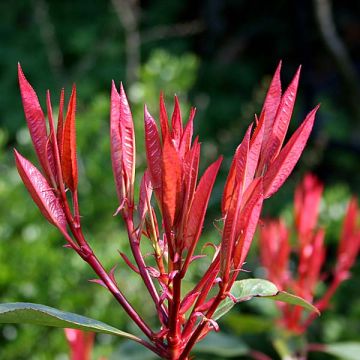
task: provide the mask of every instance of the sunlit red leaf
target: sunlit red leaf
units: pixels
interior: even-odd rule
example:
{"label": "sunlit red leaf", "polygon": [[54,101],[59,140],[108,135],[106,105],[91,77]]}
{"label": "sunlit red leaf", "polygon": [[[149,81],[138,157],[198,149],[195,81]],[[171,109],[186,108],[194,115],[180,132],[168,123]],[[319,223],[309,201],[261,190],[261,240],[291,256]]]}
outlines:
{"label": "sunlit red leaf", "polygon": [[264,177],[264,197],[267,198],[274,194],[280,187],[291,173],[297,162],[304,148],[312,130],[316,112],[320,106],[318,106],[308,114],[306,118],[287,143],[278,156],[269,167],[269,168]]}
{"label": "sunlit red leaf", "polygon": [[197,242],[200,236],[207,208],[211,193],[219,168],[222,161],[222,156],[215,162],[209,166],[200,180],[199,184],[197,187],[190,209],[186,226],[185,235],[185,246],[189,248],[192,244]]}
{"label": "sunlit red leaf", "polygon": [[75,124],[76,102],[76,90],[75,85],[72,90],[71,96],[69,101],[67,113],[65,122],[64,126],[64,130],[63,147],[61,157],[61,164],[62,168],[63,178],[66,184],[73,193],[77,190],[78,178],[77,160],[76,149],[76,131]]}
{"label": "sunlit red leaf", "polygon": [[63,117],[64,97],[64,89],[62,89],[60,94],[59,109],[58,115],[57,130],[57,141],[60,152],[60,156],[62,152],[63,142],[63,131],[64,121]]}
{"label": "sunlit red leaf", "polygon": [[246,204],[242,210],[240,216],[240,231],[238,234],[238,239],[235,248],[233,256],[234,265],[234,269],[241,267],[247,255],[254,236],[255,232],[259,219],[262,207],[263,199],[262,180],[255,180],[256,184]]}
{"label": "sunlit red leaf", "polygon": [[41,166],[50,182],[51,176],[51,172],[48,165],[47,150],[46,151],[47,136],[47,132],[44,114],[39,103],[38,97],[32,87],[26,79],[21,68],[20,64],[18,64],[18,77],[21,95],[24,111],[30,134],[34,147]]}
{"label": "sunlit red leaf", "polygon": [[288,87],[284,93],[282,97],[274,120],[270,137],[266,146],[267,158],[270,162],[278,154],[281,148],[285,138],[291,118],[295,102],[296,96],[299,80],[301,67],[299,67],[293,79]]}
{"label": "sunlit red leaf", "polygon": [[147,161],[151,182],[154,190],[157,196],[159,201],[161,201],[162,179],[162,151],[160,139],[157,126],[155,121],[150,114],[145,105],[144,112],[145,134],[145,142]]}
{"label": "sunlit red leaf", "polygon": [[41,212],[49,222],[62,229],[66,229],[66,218],[62,206],[45,178],[35,166],[14,149],[17,170],[32,198],[39,208]]}
{"label": "sunlit red leaf", "polygon": [[128,192],[133,185],[135,174],[135,141],[134,128],[132,116],[131,112],[125,92],[122,83],[120,85],[120,93],[119,91],[120,102],[119,113],[121,137],[122,151],[122,158],[124,170],[127,176],[127,180]]}
{"label": "sunlit red leaf", "polygon": [[193,122],[196,111],[196,109],[195,108],[191,108],[190,112],[189,119],[186,125],[181,139],[179,151],[181,157],[183,157],[184,156],[186,152],[190,150],[193,133]]}
{"label": "sunlit red leaf", "polygon": [[175,219],[176,209],[178,197],[178,194],[181,190],[180,184],[181,182],[181,162],[177,152],[172,142],[169,138],[165,138],[163,149],[162,164],[162,201],[164,216],[164,220],[169,227],[172,227]]}
{"label": "sunlit red leaf", "polygon": [[237,186],[238,182],[241,182],[240,188],[241,194],[244,189],[244,183],[245,177],[247,170],[247,162],[252,125],[250,125],[245,135],[243,140],[236,150],[230,169],[226,182],[224,189],[222,201],[222,212],[223,216],[225,215],[229,206],[231,199],[233,195],[234,189]]}
{"label": "sunlit red leaf", "polygon": [[164,100],[164,96],[162,92],[161,91],[160,97],[159,110],[160,108],[159,114],[160,112],[160,121],[162,137],[162,142],[168,136],[169,132],[169,130],[168,117]]}
{"label": "sunlit red leaf", "polygon": [[111,154],[112,165],[117,194],[120,206],[123,202],[125,197],[125,184],[123,176],[122,157],[122,145],[120,127],[119,123],[120,119],[120,98],[114,83],[112,81],[111,98],[110,123],[110,132]]}
{"label": "sunlit red leaf", "polygon": [[260,119],[263,115],[264,119],[264,143],[265,145],[270,136],[274,120],[280,101],[282,92],[281,87],[280,72],[282,63],[280,61],[273,77],[266,96],[262,111],[261,112]]}
{"label": "sunlit red leaf", "polygon": [[176,146],[177,147],[179,146],[183,131],[181,113],[179,101],[177,96],[175,96],[174,101],[174,108],[171,121],[172,123],[172,139],[173,139]]}
{"label": "sunlit red leaf", "polygon": [[139,217],[141,221],[145,216],[148,209],[148,201],[150,202],[151,197],[152,193],[152,189],[151,185],[150,176],[148,171],[149,170],[145,171],[141,182],[140,188],[139,203],[138,207]]}

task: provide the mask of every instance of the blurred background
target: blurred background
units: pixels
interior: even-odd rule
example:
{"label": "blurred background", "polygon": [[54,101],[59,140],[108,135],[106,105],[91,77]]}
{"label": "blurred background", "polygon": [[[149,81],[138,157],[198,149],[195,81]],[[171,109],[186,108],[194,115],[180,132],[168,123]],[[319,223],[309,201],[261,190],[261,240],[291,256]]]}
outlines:
{"label": "blurred background", "polygon": [[[68,98],[73,81],[78,87],[77,123],[80,176],[80,202],[85,230],[89,241],[108,268],[120,262],[117,249],[127,252],[126,238],[119,220],[112,215],[117,206],[109,155],[109,93],[111,80],[122,81],[131,103],[137,132],[138,172],[144,170],[143,133],[143,103],[156,117],[159,92],[164,91],[169,109],[173,106],[173,94],[179,95],[185,118],[191,105],[197,108],[195,128],[203,144],[202,159],[204,168],[221,153],[226,157],[212,197],[205,240],[219,240],[211,223],[218,215],[221,192],[234,150],[255,113],[259,114],[267,87],[279,60],[283,60],[282,82],[285,89],[299,64],[303,66],[297,103],[290,127],[290,134],[319,101],[321,107],[311,139],[295,171],[280,192],[266,203],[263,214],[268,217],[291,213],[294,188],[305,172],[312,170],[326,185],[322,224],[327,226],[328,267],[333,263],[344,209],[351,194],[360,195],[360,2],[355,0],[341,1],[319,0],[289,1],[202,0],[184,1],[95,0],[87,1],[22,0],[0,3],[0,302],[24,301],[41,303],[96,318],[125,330],[136,331],[103,288],[88,282],[93,276],[76,255],[61,247],[64,242],[55,229],[43,219],[21,183],[15,168],[12,153],[13,146],[35,162],[25,122],[17,82],[16,64],[20,62],[28,79],[37,91],[41,104],[45,105],[45,90],[50,88],[56,112],[60,89],[64,86]],[[360,341],[360,264],[358,260],[351,279],[343,284],[332,302],[332,307],[310,329],[309,338],[315,342]],[[22,359],[67,359],[67,347],[61,330],[24,326],[0,325],[0,358],[5,360]],[[270,347],[271,310],[254,304],[241,306],[242,318],[236,312],[224,318],[223,329],[237,339],[259,344],[266,352]],[[137,295],[143,291],[137,277],[120,265],[117,277],[131,300],[150,318],[152,312]],[[118,344],[116,339],[106,336],[97,336],[95,357],[104,355],[109,357]],[[256,269],[258,265],[255,245],[247,268]],[[267,314],[264,321],[259,320],[263,313]],[[330,358],[316,355],[313,359]]]}

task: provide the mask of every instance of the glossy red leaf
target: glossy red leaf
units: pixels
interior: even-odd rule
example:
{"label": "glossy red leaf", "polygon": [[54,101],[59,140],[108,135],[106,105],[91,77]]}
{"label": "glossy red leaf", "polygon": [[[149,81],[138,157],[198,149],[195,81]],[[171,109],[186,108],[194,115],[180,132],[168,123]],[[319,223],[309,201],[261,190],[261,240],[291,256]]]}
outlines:
{"label": "glossy red leaf", "polygon": [[119,204],[122,205],[125,197],[125,183],[123,175],[122,156],[122,144],[120,128],[119,122],[120,120],[120,97],[118,93],[115,85],[113,80],[111,91],[111,99],[110,122],[110,132],[111,154],[112,165],[115,183]]}
{"label": "glossy red leaf", "polygon": [[160,121],[162,137],[162,142],[168,136],[169,132],[169,130],[168,117],[164,100],[164,96],[162,92],[161,91],[160,98],[159,106],[160,112],[159,110],[160,116]]}
{"label": "glossy red leaf", "polygon": [[32,198],[39,208],[41,212],[48,221],[62,230],[66,230],[66,220],[64,212],[58,198],[56,197],[54,192],[45,178],[35,166],[14,149],[16,165],[21,178],[30,194]]}
{"label": "glossy red leaf", "polygon": [[152,187],[148,170],[146,171],[145,171],[141,181],[140,190],[139,200],[138,211],[140,220],[143,220],[148,210],[148,201],[149,203],[151,198],[152,192]]}
{"label": "glossy red leaf", "polygon": [[172,138],[176,147],[178,148],[180,144],[181,137],[183,132],[182,121],[180,106],[179,101],[177,96],[175,96],[174,101],[174,108],[171,121],[172,123]]}
{"label": "glossy red leaf", "polygon": [[145,144],[147,161],[151,182],[154,190],[157,196],[159,201],[161,201],[162,179],[162,149],[159,135],[157,126],[155,121],[150,114],[145,105],[144,112],[145,136]]}
{"label": "glossy red leaf", "polygon": [[220,251],[220,267],[221,275],[223,278],[229,276],[230,267],[230,263],[236,236],[236,230],[238,227],[238,222],[242,199],[242,185],[240,182],[236,182],[232,194],[226,213],[225,221],[222,236]]}
{"label": "glossy red leaf", "polygon": [[173,226],[175,218],[176,213],[179,194],[181,191],[181,177],[182,167],[180,159],[176,150],[172,142],[169,138],[165,138],[163,149],[162,164],[162,204],[165,224],[168,226],[168,230]]}
{"label": "glossy red leaf", "polygon": [[64,89],[62,89],[60,94],[59,109],[58,115],[57,130],[57,141],[60,152],[60,156],[62,154],[63,140],[63,132],[64,120],[63,116],[64,100]]}
{"label": "glossy red leaf", "polygon": [[250,137],[252,125],[250,125],[241,143],[237,148],[231,165],[224,189],[222,200],[222,211],[223,217],[226,213],[232,198],[234,190],[238,182],[241,182],[241,186],[240,191],[243,192],[244,188],[244,183],[245,177],[247,170],[247,161],[249,149]]}
{"label": "glossy red leaf", "polygon": [[249,198],[249,199],[244,207],[241,212],[240,219],[240,224],[237,243],[236,243],[233,257],[234,265],[234,269],[239,269],[244,262],[247,255],[254,236],[261,212],[263,200],[262,180],[258,179],[260,180],[255,180],[256,184],[254,189],[248,189],[253,191]]}
{"label": "glossy red leaf", "polygon": [[210,166],[209,166],[201,178],[196,190],[189,212],[188,219],[186,226],[185,235],[185,245],[188,249],[194,244],[196,244],[201,234],[202,230],[203,223],[205,218],[206,211],[210,197],[217,174],[222,161],[222,156]]}
{"label": "glossy red leaf", "polygon": [[261,116],[259,121],[253,134],[251,138],[249,152],[247,162],[247,170],[245,178],[244,188],[247,188],[254,178],[257,169],[260,156],[263,139],[264,131],[264,116]]}
{"label": "glossy red leaf", "polygon": [[312,130],[316,113],[319,107],[319,105],[308,114],[306,118],[287,143],[278,156],[270,165],[269,168],[264,177],[264,197],[268,198],[276,192],[284,182],[290,174],[295,166],[304,148]]}
{"label": "glossy red leaf", "polygon": [[63,177],[64,181],[71,191],[71,192],[75,192],[77,190],[78,180],[77,158],[76,153],[76,131],[75,124],[76,102],[76,89],[74,85],[69,102],[64,128],[63,149],[62,148],[61,162]]}
{"label": "glossy red leaf", "polygon": [[44,114],[39,103],[37,95],[25,77],[21,68],[20,64],[18,64],[18,77],[21,95],[24,111],[30,134],[38,159],[49,181],[51,178],[51,172],[48,165],[47,150],[46,151],[47,143],[47,132]]}
{"label": "glossy red leaf", "polygon": [[280,72],[282,63],[280,61],[270,84],[264,103],[263,108],[261,112],[260,118],[264,116],[264,146],[269,138],[271,133],[273,124],[275,117],[280,101],[282,92],[281,87]]}
{"label": "glossy red leaf", "polygon": [[125,92],[121,82],[119,95],[120,99],[119,116],[121,136],[122,152],[122,162],[125,173],[126,174],[127,188],[128,191],[133,187],[135,175],[135,141],[134,128],[132,116],[131,112]]}
{"label": "glossy red leaf", "polygon": [[193,134],[193,122],[196,111],[196,109],[195,108],[191,108],[188,122],[187,123],[183,132],[181,139],[179,151],[181,157],[183,158],[185,154],[185,153],[189,151],[191,147],[191,143]]}
{"label": "glossy red leaf", "polygon": [[266,151],[265,158],[265,165],[275,157],[277,156],[283,144],[286,135],[293,111],[294,106],[296,98],[297,91],[299,80],[300,75],[301,67],[299,67],[293,79],[285,92],[282,97],[273,123],[272,130],[269,140],[264,151]]}

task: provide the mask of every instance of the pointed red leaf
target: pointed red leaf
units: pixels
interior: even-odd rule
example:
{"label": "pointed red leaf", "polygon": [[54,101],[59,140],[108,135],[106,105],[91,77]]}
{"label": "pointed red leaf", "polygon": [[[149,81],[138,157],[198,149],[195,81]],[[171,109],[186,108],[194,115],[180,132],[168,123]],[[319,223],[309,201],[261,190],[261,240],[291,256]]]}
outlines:
{"label": "pointed red leaf", "polygon": [[55,195],[55,194],[44,177],[36,167],[19,153],[15,150],[14,150],[17,169],[24,183],[32,198],[39,208],[44,217],[51,223],[64,231],[66,228],[66,220],[64,212],[59,200]]}
{"label": "pointed red leaf", "polygon": [[260,156],[261,149],[263,141],[264,127],[264,116],[261,116],[258,122],[255,130],[251,138],[250,145],[248,156],[247,165],[247,170],[245,178],[244,188],[247,188],[254,178],[257,169]]}
{"label": "pointed red leaf", "polygon": [[242,184],[238,181],[235,185],[226,213],[226,216],[222,236],[220,251],[220,269],[222,278],[229,276],[230,267],[230,263],[233,250],[233,246],[235,242],[236,232],[237,227],[238,229],[238,220],[241,206],[242,198]]}
{"label": "pointed red leaf", "polygon": [[219,168],[222,161],[222,156],[210,166],[209,166],[200,180],[199,185],[198,185],[189,211],[188,220],[186,225],[185,236],[185,245],[188,249],[194,244],[196,244],[200,236],[207,208],[211,193]]}
{"label": "pointed red leaf", "polygon": [[248,128],[248,129],[241,143],[237,148],[231,165],[224,189],[222,200],[222,213],[224,217],[230,204],[234,189],[239,181],[241,182],[241,193],[244,189],[244,181],[247,170],[247,162],[252,124]]}
{"label": "pointed red leaf", "polygon": [[56,183],[58,184],[58,174],[56,162],[56,156],[59,156],[56,138],[55,128],[53,118],[52,108],[50,94],[49,90],[48,89],[46,96],[46,100],[48,119],[49,126],[50,132],[49,138],[47,144],[47,155],[49,167],[50,168],[53,175]]}
{"label": "pointed red leaf", "polygon": [[288,128],[291,118],[296,98],[297,91],[299,80],[300,75],[301,67],[299,67],[294,77],[281,99],[272,127],[272,131],[265,148],[264,151],[266,151],[264,164],[267,164],[267,162],[272,160],[276,156],[277,156],[283,144]]}
{"label": "pointed red leaf", "polygon": [[181,137],[183,132],[182,121],[181,112],[178,98],[179,97],[175,96],[174,101],[174,108],[171,121],[172,123],[172,138],[174,141],[175,146],[178,148],[180,144]]}
{"label": "pointed red leaf", "polygon": [[140,190],[139,200],[138,211],[140,220],[141,222],[144,218],[148,209],[148,201],[150,202],[152,191],[150,177],[148,170],[146,171],[145,171],[141,181]]}
{"label": "pointed red leaf", "polygon": [[159,114],[160,112],[160,121],[162,137],[162,141],[164,142],[164,139],[168,136],[169,132],[169,130],[168,117],[164,100],[164,96],[162,92],[161,91],[160,97],[159,110],[160,108]]}
{"label": "pointed red leaf", "polygon": [[21,95],[24,111],[30,134],[39,162],[49,181],[51,178],[51,173],[48,164],[46,145],[47,141],[47,132],[44,114],[39,103],[38,97],[32,87],[26,79],[21,68],[20,64],[18,64],[18,77]]}
{"label": "pointed red leaf", "polygon": [[113,80],[111,91],[111,99],[110,122],[110,131],[111,153],[112,166],[113,170],[115,184],[118,198],[119,204],[123,204],[125,196],[125,181],[123,176],[122,155],[122,145],[120,129],[119,120],[120,122],[120,98]]}
{"label": "pointed red leaf", "polygon": [[[240,226],[238,232],[238,239],[237,243],[235,247],[233,258],[234,264],[234,269],[239,269],[242,265],[247,255],[254,236],[261,212],[263,200],[262,182],[260,179],[256,184],[246,204],[241,212],[240,219]],[[244,198],[246,197],[244,194]]]}
{"label": "pointed red leaf", "polygon": [[177,152],[172,142],[169,138],[165,138],[163,149],[162,164],[162,204],[165,224],[167,225],[169,231],[174,223],[177,206],[178,195],[181,190],[181,162]]}
{"label": "pointed red leaf", "polygon": [[63,177],[64,181],[69,188],[73,193],[77,190],[78,178],[77,162],[76,149],[76,132],[75,123],[76,101],[76,89],[74,84],[68,106],[64,129],[63,150],[61,158],[61,162]]}
{"label": "pointed red leaf", "polygon": [[64,121],[63,117],[64,97],[64,89],[62,89],[60,94],[59,109],[58,115],[57,130],[57,141],[60,152],[60,156],[62,154],[63,140],[63,131]]}
{"label": "pointed red leaf", "polygon": [[263,116],[265,120],[264,121],[264,143],[265,145],[270,136],[275,116],[280,102],[282,90],[281,89],[281,85],[280,74],[282,62],[280,61],[273,77],[267,93],[261,113],[260,118]]}
{"label": "pointed red leaf", "polygon": [[190,112],[189,119],[186,125],[181,139],[179,152],[181,157],[184,157],[185,153],[189,151],[190,150],[193,133],[193,122],[196,111],[196,109],[195,108],[191,108]]}
{"label": "pointed red leaf", "polygon": [[264,177],[264,197],[268,198],[276,192],[281,186],[290,174],[295,166],[304,148],[312,130],[316,113],[319,107],[319,105],[308,114],[306,118],[287,143],[280,153],[271,164]]}
{"label": "pointed red leaf", "polygon": [[160,139],[157,126],[155,121],[150,114],[145,105],[144,110],[145,138],[145,142],[147,162],[151,181],[154,190],[157,196],[159,201],[161,201],[162,179],[162,151]]}
{"label": "pointed red leaf", "polygon": [[126,174],[127,188],[127,192],[133,187],[135,175],[135,143],[134,126],[131,112],[125,92],[121,82],[119,95],[120,99],[120,106],[119,110],[120,118],[120,126],[122,145],[122,157],[124,170]]}

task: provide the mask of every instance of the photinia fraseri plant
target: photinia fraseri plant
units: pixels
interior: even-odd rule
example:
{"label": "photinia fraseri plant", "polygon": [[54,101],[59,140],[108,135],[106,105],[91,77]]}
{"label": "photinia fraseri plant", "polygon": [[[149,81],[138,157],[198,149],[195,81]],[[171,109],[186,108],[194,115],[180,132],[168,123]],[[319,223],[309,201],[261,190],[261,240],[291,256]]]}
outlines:
{"label": "photinia fraseri plant", "polygon": [[[337,260],[331,274],[325,274],[322,270],[326,257],[326,250],[324,242],[325,230],[319,226],[318,221],[323,190],[323,185],[313,174],[307,174],[295,190],[294,203],[294,227],[293,231],[286,226],[283,220],[266,220],[260,230],[260,247],[261,262],[266,270],[268,279],[274,283],[280,289],[285,289],[313,303],[318,285],[325,280],[328,284],[327,289],[321,297],[316,299],[314,305],[321,311],[325,310],[329,305],[331,298],[342,282],[350,277],[350,270],[356,259],[360,248],[360,227],[357,222],[359,217],[359,209],[355,197],[350,200],[343,222],[337,254]],[[287,333],[297,336],[305,332],[314,319],[313,314],[305,315],[302,307],[279,303],[280,316],[278,320],[279,327]],[[290,257],[292,253],[296,253],[298,260],[296,272],[290,270]],[[301,359],[307,358],[307,350],[304,346],[300,349]],[[318,346],[314,347],[310,344],[309,349],[327,351],[326,346]],[[294,247],[289,240],[294,237],[297,243]]]}
{"label": "photinia fraseri plant", "polygon": [[[75,121],[76,103],[76,87],[73,87],[65,116],[64,105],[64,91],[61,92],[58,119],[55,128],[49,90],[46,97],[48,127],[36,94],[26,79],[19,65],[19,81],[24,110],[31,137],[42,172],[15,150],[15,160],[20,175],[31,196],[45,218],[59,229],[67,242],[66,246],[74,250],[94,271],[97,277],[94,281],[107,288],[123,309],[142,332],[145,338],[129,334],[101,322],[37,304],[15,303],[0,305],[0,322],[25,322],[106,333],[124,337],[138,342],[164,359],[187,360],[194,345],[212,331],[220,329],[216,320],[230,310],[235,303],[248,300],[255,296],[265,297],[302,306],[311,311],[317,311],[312,305],[299,297],[281,291],[269,281],[258,279],[237,280],[250,247],[262,208],[263,200],[273,195],[290,175],[300,156],[310,135],[318,106],[311,112],[283,147],[294,105],[300,73],[300,67],[284,94],[281,89],[279,64],[269,88],[261,113],[249,127],[234,156],[226,182],[221,203],[222,221],[221,239],[219,244],[213,244],[216,251],[209,266],[193,289],[184,294],[183,283],[191,263],[200,257],[197,247],[201,233],[210,196],[221,162],[221,157],[208,167],[200,178],[198,171],[201,145],[196,137],[193,141],[193,123],[196,109],[191,110],[187,124],[183,125],[179,102],[176,96],[173,113],[169,119],[162,94],[160,98],[160,117],[158,125],[145,106],[144,119],[147,168],[142,177],[138,200],[134,195],[136,153],[133,119],[122,83],[119,90],[112,83],[110,119],[111,157],[118,202],[116,214],[122,218],[126,228],[134,262],[124,253],[120,252],[122,259],[142,280],[153,301],[160,325],[154,330],[129,302],[120,288],[126,284],[124,280],[119,284],[113,270],[105,270],[83,234],[78,199],[78,178]],[[152,244],[155,267],[146,262],[141,246],[146,238]]]}

